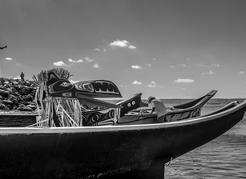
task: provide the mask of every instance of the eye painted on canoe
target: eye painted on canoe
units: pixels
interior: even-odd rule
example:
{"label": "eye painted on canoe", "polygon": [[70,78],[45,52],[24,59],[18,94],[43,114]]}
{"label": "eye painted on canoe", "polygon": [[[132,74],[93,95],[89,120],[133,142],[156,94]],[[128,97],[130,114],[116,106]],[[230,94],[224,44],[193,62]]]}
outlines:
{"label": "eye painted on canoe", "polygon": [[68,82],[67,82],[62,82],[59,86],[64,87],[68,87],[72,84]]}

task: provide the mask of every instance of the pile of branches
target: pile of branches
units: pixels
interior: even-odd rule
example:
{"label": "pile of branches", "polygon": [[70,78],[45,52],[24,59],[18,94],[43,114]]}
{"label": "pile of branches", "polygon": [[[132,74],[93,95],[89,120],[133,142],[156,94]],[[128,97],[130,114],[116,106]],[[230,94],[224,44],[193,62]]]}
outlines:
{"label": "pile of branches", "polygon": [[50,70],[42,70],[39,74],[35,75],[37,76],[33,75],[33,79],[36,84],[39,85],[42,83],[43,83],[47,82],[48,78],[48,73],[51,72],[55,72],[58,76],[60,78],[69,80],[68,79],[72,76],[73,76],[68,70],[61,68],[54,68]]}

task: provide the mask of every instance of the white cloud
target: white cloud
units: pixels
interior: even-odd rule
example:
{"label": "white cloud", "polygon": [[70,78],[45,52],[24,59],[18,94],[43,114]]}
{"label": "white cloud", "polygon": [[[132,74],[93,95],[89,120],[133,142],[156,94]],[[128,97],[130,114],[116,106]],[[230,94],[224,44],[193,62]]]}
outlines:
{"label": "white cloud", "polygon": [[79,59],[78,58],[77,63],[81,63],[85,61],[83,59]]}
{"label": "white cloud", "polygon": [[155,81],[151,81],[150,84],[147,85],[147,87],[153,88],[157,87],[157,83]]}
{"label": "white cloud", "polygon": [[147,87],[152,88],[158,88],[156,87],[160,88],[163,88],[165,86],[159,85],[154,81],[151,81],[147,86]]}
{"label": "white cloud", "polygon": [[179,79],[181,78],[174,80],[174,83],[193,83],[196,82],[192,79]]}
{"label": "white cloud", "polygon": [[99,64],[97,63],[93,65],[93,68],[100,68]]}
{"label": "white cloud", "polygon": [[240,76],[241,75],[244,75],[245,73],[245,71],[239,71]]}
{"label": "white cloud", "polygon": [[131,68],[134,69],[142,69],[142,66],[138,65],[132,65]]}
{"label": "white cloud", "polygon": [[174,69],[175,67],[175,65],[169,65],[169,68]]}
{"label": "white cloud", "polygon": [[130,49],[136,49],[136,46],[130,45],[127,47]]}
{"label": "white cloud", "polygon": [[106,52],[108,50],[104,48],[105,49],[96,48],[92,50],[95,50],[93,51],[100,52]]}
{"label": "white cloud", "polygon": [[125,48],[123,47],[128,47],[129,43],[127,40],[117,40],[112,42],[111,41],[110,46],[115,47],[120,47]]}
{"label": "white cloud", "polygon": [[84,59],[88,62],[90,63],[94,61],[95,60],[89,57],[85,57]]}
{"label": "white cloud", "polygon": [[83,59],[75,60],[74,60],[70,58],[67,60],[72,63],[81,63],[85,61]]}
{"label": "white cloud", "polygon": [[134,85],[142,85],[142,82],[136,80],[131,83]]}
{"label": "white cloud", "polygon": [[72,63],[76,63],[74,62],[76,61],[70,58],[67,60]]}
{"label": "white cloud", "polygon": [[129,41],[125,40],[116,40],[112,42],[109,44],[112,48],[113,47],[126,48],[134,50],[132,49],[136,49],[136,46],[135,46],[131,44],[130,43]]}
{"label": "white cloud", "polygon": [[5,60],[10,61],[12,61],[14,59],[10,57],[6,57]]}
{"label": "white cloud", "polygon": [[53,62],[53,65],[56,66],[67,66],[66,63],[65,63],[62,61],[56,61],[58,62]]}
{"label": "white cloud", "polygon": [[211,70],[207,71],[209,72],[203,72],[202,75],[214,75],[216,73]]}

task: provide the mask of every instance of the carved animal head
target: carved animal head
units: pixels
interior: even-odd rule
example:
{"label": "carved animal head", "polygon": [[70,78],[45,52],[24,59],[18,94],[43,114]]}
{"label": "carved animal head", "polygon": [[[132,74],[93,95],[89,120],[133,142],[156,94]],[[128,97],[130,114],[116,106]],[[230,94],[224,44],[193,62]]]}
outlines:
{"label": "carved animal head", "polygon": [[59,97],[74,97],[79,98],[84,95],[90,97],[106,98],[109,97],[122,97],[120,92],[118,88],[112,81],[104,80],[99,80],[83,81],[73,84],[69,81],[66,79],[62,79],[54,72],[52,71],[48,73],[48,78],[47,83],[49,95]]}

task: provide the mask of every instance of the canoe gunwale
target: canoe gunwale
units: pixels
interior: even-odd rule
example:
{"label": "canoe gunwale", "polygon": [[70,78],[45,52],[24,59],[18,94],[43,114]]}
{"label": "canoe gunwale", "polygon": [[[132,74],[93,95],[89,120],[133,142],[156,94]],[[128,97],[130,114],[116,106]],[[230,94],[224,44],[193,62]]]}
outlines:
{"label": "canoe gunwale", "polygon": [[177,127],[195,124],[209,121],[218,119],[239,111],[242,109],[246,110],[246,101],[244,101],[236,106],[222,112],[210,115],[201,116],[194,118],[178,121],[161,123],[151,124],[147,124],[125,125],[103,126],[102,126],[70,127],[49,127],[45,128],[31,127],[1,127],[0,130],[0,135],[21,134],[28,134],[26,135],[37,133],[52,133],[57,134],[78,133],[85,133],[106,132],[128,131],[135,130],[146,130]]}

